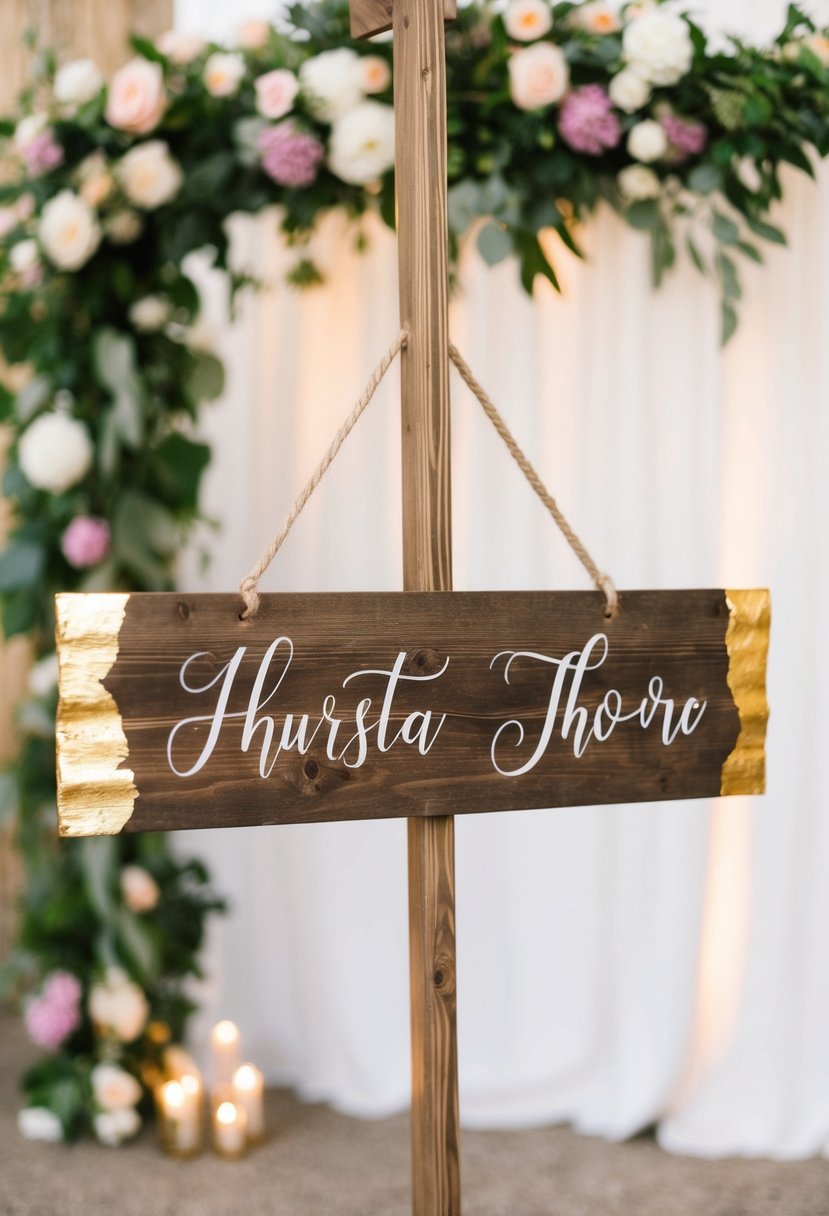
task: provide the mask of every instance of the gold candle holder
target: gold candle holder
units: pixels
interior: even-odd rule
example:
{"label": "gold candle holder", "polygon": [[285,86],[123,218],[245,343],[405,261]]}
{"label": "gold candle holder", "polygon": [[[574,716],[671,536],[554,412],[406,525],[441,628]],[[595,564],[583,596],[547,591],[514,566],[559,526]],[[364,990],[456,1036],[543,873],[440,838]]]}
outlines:
{"label": "gold candle holder", "polygon": [[239,1106],[244,1107],[247,1118],[247,1140],[249,1145],[260,1143],[264,1140],[264,1081],[262,1072],[252,1064],[246,1062],[235,1071],[233,1079],[233,1101]]}
{"label": "gold candle holder", "polygon": [[156,1093],[157,1122],[161,1147],[166,1155],[181,1159],[195,1157],[201,1153],[203,1145],[203,1093],[200,1079],[190,1073],[178,1079],[167,1081],[159,1087]]}
{"label": "gold candle holder", "polygon": [[247,1117],[245,1108],[226,1098],[217,1104],[213,1118],[213,1146],[217,1155],[229,1160],[238,1159],[244,1156],[247,1148]]}

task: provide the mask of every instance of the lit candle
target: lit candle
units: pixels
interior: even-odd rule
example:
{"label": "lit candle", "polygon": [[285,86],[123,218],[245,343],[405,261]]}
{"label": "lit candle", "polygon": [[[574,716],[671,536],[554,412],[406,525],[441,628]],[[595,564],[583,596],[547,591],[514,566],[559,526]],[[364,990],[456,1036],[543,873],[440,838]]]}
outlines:
{"label": "lit candle", "polygon": [[216,1024],[211,1035],[211,1041],[214,1079],[215,1085],[231,1084],[235,1072],[241,1063],[240,1052],[240,1036],[238,1028],[232,1021],[224,1020]]}
{"label": "lit candle", "polygon": [[240,1157],[245,1153],[247,1133],[247,1119],[245,1109],[233,1102],[225,1100],[219,1103],[214,1115],[213,1126],[214,1146],[218,1155],[231,1159]]}
{"label": "lit candle", "polygon": [[264,1106],[263,1102],[264,1092],[263,1073],[251,1063],[245,1063],[236,1070],[233,1080],[234,1097],[236,1104],[244,1108],[247,1116],[247,1140],[252,1143],[264,1138]]}
{"label": "lit candle", "polygon": [[159,1088],[157,1101],[159,1133],[162,1147],[169,1155],[182,1157],[193,1156],[201,1150],[202,1134],[201,1103],[202,1089],[198,1078],[190,1074],[178,1080],[168,1081]]}

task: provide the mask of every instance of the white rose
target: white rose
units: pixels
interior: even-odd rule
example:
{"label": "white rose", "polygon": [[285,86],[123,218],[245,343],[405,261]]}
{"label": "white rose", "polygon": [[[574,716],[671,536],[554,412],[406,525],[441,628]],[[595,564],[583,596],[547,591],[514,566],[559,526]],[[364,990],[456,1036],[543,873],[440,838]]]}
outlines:
{"label": "white rose", "polygon": [[342,116],[360,102],[363,97],[360,56],[349,48],[339,48],[324,52],[308,60],[301,66],[299,74],[302,86],[307,96],[309,106],[316,117],[324,121],[331,122]]}
{"label": "white rose", "polygon": [[661,125],[653,120],[645,120],[636,124],[629,132],[627,143],[627,149],[630,155],[636,160],[647,163],[656,161],[666,154],[668,147],[668,139]]}
{"label": "white rose", "polygon": [[610,80],[608,90],[611,101],[620,109],[629,114],[645,106],[650,99],[652,90],[649,82],[630,67],[622,70]]}
{"label": "white rose", "polygon": [[168,30],[158,38],[156,45],[158,50],[173,63],[180,66],[188,65],[205,50],[207,45],[206,41],[200,36],[182,31],[174,30]]}
{"label": "white rose", "polygon": [[149,1014],[149,1008],[144,992],[118,968],[108,968],[103,981],[93,986],[90,992],[88,1004],[90,1015],[101,1033],[112,1035],[122,1042],[133,1042],[144,1028]]}
{"label": "white rose", "polygon": [[18,122],[15,128],[13,139],[16,150],[21,153],[45,130],[48,124],[48,115],[42,112],[26,116]]}
{"label": "white rose", "polygon": [[63,190],[47,202],[43,209],[38,231],[40,242],[49,260],[59,269],[77,270],[91,258],[98,248],[101,238],[101,229],[94,211],[86,201],[70,190]]}
{"label": "white rose", "polygon": [[515,52],[508,61],[511,97],[515,105],[524,110],[533,110],[559,101],[564,95],[569,85],[569,68],[561,48],[545,41]]}
{"label": "white rose", "polygon": [[109,240],[115,245],[126,245],[135,241],[141,233],[143,225],[140,215],[135,211],[128,209],[123,209],[111,214],[104,222],[104,231]]}
{"label": "white rose", "polygon": [[154,140],[137,145],[124,155],[117,168],[117,175],[130,202],[146,210],[154,209],[169,201],[179,191],[183,178],[181,168],[171,155],[168,146],[164,141]]}
{"label": "white rose", "polygon": [[27,681],[27,687],[30,694],[37,697],[46,697],[51,695],[57,687],[58,679],[58,661],[56,652],[47,655],[34,664],[29,673]]}
{"label": "white rose", "polygon": [[40,263],[40,254],[37,242],[33,239],[28,239],[16,243],[11,249],[9,255],[9,261],[13,271],[20,274],[32,269]]}
{"label": "white rose", "polygon": [[171,305],[167,298],[157,295],[148,295],[136,301],[129,309],[129,318],[136,329],[142,332],[153,332],[162,329],[171,316]]}
{"label": "white rose", "polygon": [[137,865],[127,865],[121,871],[120,882],[122,894],[125,903],[133,912],[140,913],[152,910],[157,905],[160,894],[159,888],[155,880],[147,870]]}
{"label": "white rose", "polygon": [[58,1117],[52,1111],[45,1107],[36,1107],[32,1106],[19,1110],[17,1118],[18,1129],[23,1137],[29,1140],[52,1142],[58,1142],[64,1139],[63,1127]]}
{"label": "white rose", "polygon": [[627,167],[619,172],[617,179],[618,188],[625,199],[631,202],[648,200],[658,197],[661,192],[661,184],[656,172],[641,163]]}
{"label": "white rose", "polygon": [[141,1117],[134,1108],[124,1108],[116,1110],[100,1112],[95,1116],[93,1121],[96,1137],[101,1144],[110,1147],[118,1147],[126,1140],[137,1134],[141,1126]]}
{"label": "white rose", "polygon": [[90,1076],[94,1099],[97,1105],[105,1110],[112,1111],[135,1106],[140,1100],[142,1093],[140,1084],[132,1074],[116,1065],[109,1063],[99,1063],[92,1070]]}
{"label": "white rose", "polygon": [[503,22],[509,36],[518,41],[529,42],[544,36],[552,27],[552,15],[549,5],[543,0],[511,0],[503,14]]}
{"label": "white rose", "polygon": [[627,63],[644,78],[655,85],[665,86],[674,84],[689,72],[693,59],[693,46],[690,30],[686,21],[679,15],[660,8],[645,13],[626,27],[623,37],[623,47]]}
{"label": "white rose", "polygon": [[56,494],[60,494],[81,480],[91,467],[94,451],[87,429],[82,423],[62,413],[41,414],[27,428],[19,441],[18,456],[21,469],[32,486]]}
{"label": "white rose", "polygon": [[205,65],[203,73],[203,81],[208,92],[215,97],[228,97],[236,94],[246,71],[245,61],[242,56],[234,52],[216,52],[209,57]]}
{"label": "white rose", "polygon": [[363,184],[379,177],[394,165],[394,114],[391,107],[372,101],[365,101],[337,120],[332,128],[329,151],[329,165],[332,171],[343,180],[355,184]]}
{"label": "white rose", "polygon": [[94,61],[90,59],[77,59],[66,63],[57,70],[54,83],[54,97],[59,104],[69,106],[82,106],[98,95],[104,83],[102,75]]}

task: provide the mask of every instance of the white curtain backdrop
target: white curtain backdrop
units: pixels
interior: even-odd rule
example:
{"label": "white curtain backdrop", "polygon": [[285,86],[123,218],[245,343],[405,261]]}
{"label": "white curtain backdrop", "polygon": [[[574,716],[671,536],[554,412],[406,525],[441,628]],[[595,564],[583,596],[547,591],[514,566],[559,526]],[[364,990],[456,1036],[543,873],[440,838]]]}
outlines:
{"label": "white curtain backdrop", "polygon": [[[826,530],[829,506],[829,174],[817,187],[793,172],[779,220],[792,237],[790,250],[771,249],[766,269],[749,268],[740,330],[726,353],[719,352],[716,292],[690,269],[681,269],[657,295],[649,289],[647,242],[605,214],[583,232],[588,264],[558,255],[565,294],[522,295],[513,263],[489,270],[470,252],[452,312],[452,335],[581,534],[620,587],[771,586],[773,600],[768,795],[764,798],[459,817],[457,831],[460,1077],[462,1117],[466,1126],[501,1127],[565,1120],[586,1131],[620,1138],[658,1120],[662,1143],[677,1152],[798,1156],[820,1152],[829,1137],[829,882],[829,747]],[[267,1074],[348,1111],[370,1117],[403,1108],[409,1093],[405,825],[384,822],[192,833],[180,845],[205,855],[234,910],[211,936],[200,1039],[215,1016],[232,1016]],[[329,221],[314,246],[329,285],[298,296],[280,285],[291,259],[266,219],[235,224],[238,249],[268,284],[229,328],[219,282],[203,274],[229,377],[228,395],[204,419],[216,451],[206,487],[206,510],[223,521],[206,578],[191,563],[184,586],[233,589],[274,531],[397,328],[394,238],[372,224],[370,253],[359,257],[338,220]],[[387,590],[401,587],[397,375],[389,377],[262,584],[269,590]],[[583,587],[585,577],[464,387],[453,381],[455,586],[459,589]],[[762,40],[784,19],[784,0],[709,0],[694,7],[708,23]],[[178,24],[220,35],[264,4],[178,0]],[[812,9],[829,21],[829,0]]]}

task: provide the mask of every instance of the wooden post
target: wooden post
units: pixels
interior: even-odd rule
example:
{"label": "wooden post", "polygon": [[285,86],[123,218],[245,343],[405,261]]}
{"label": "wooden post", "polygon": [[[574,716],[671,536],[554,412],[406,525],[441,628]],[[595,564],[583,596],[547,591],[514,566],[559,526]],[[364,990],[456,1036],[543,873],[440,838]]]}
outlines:
{"label": "wooden post", "polygon": [[[393,0],[394,85],[396,120],[396,178],[401,322],[408,328],[409,338],[401,359],[404,589],[408,591],[452,590],[448,325],[448,265],[444,0]],[[454,887],[454,819],[447,817],[408,820],[412,1085],[412,1167],[414,1216],[458,1216],[460,1210]]]}

